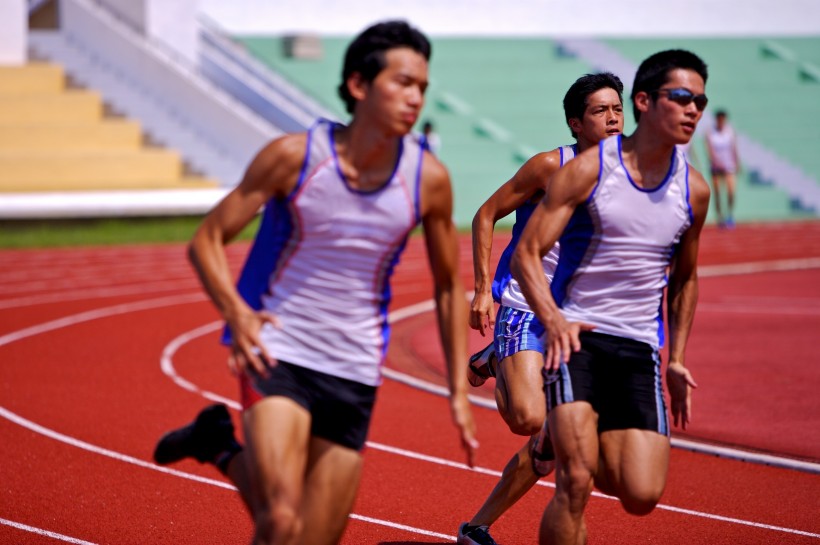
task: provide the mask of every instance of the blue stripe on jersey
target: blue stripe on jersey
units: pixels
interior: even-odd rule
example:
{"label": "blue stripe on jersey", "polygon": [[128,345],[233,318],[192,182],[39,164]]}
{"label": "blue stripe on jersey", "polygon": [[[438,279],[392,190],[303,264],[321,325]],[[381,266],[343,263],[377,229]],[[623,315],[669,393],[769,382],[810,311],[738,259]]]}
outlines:
{"label": "blue stripe on jersey", "polygon": [[559,260],[550,286],[552,295],[559,308],[563,306],[569,282],[583,261],[589,249],[595,229],[594,223],[586,205],[576,208],[559,240],[561,250]]}
{"label": "blue stripe on jersey", "polygon": [[496,269],[496,273],[493,280],[492,289],[492,294],[494,299],[497,303],[501,303],[502,295],[512,278],[510,267],[510,263],[516,246],[527,222],[537,206],[537,203],[527,202],[515,211],[516,217],[512,232],[512,238],[503,252]]}
{"label": "blue stripe on jersey", "polygon": [[418,167],[415,182],[415,189],[414,193],[415,201],[415,209],[416,223],[421,223],[421,205],[420,207],[421,200],[420,196],[421,190],[421,184],[422,170],[424,158],[424,149],[420,153]]}
{"label": "blue stripe on jersey", "polygon": [[668,436],[670,435],[670,429],[663,391],[661,371],[661,362],[657,351],[653,351],[653,359],[655,363],[654,371],[655,383],[655,391],[656,413],[658,420],[658,433]]}
{"label": "blue stripe on jersey", "polygon": [[685,179],[686,202],[689,219],[690,223],[694,223],[694,214],[691,206],[690,197],[689,171],[689,164],[684,161],[685,175],[684,173]]}
{"label": "blue stripe on jersey", "polygon": [[[262,308],[262,296],[267,292],[270,278],[283,254],[294,228],[291,215],[286,201],[278,199],[272,199],[264,209],[262,219],[254,242],[248,255],[237,285],[239,293],[252,309],[258,310]],[[230,331],[225,327],[222,338],[223,344],[231,344],[231,339]]]}
{"label": "blue stripe on jersey", "polygon": [[[392,293],[391,280],[395,267],[399,262],[400,258],[406,246],[411,228],[405,235],[403,239],[396,247],[381,277],[383,298],[379,310],[382,326],[382,359],[385,359],[391,335],[391,330],[388,319],[389,306],[392,299]],[[422,166],[424,155],[424,149],[420,150],[418,169],[414,180],[415,186],[412,190],[415,196],[415,224],[417,225],[421,222],[420,199],[422,171]],[[403,150],[403,142],[401,145],[398,164],[401,159],[401,154]]]}
{"label": "blue stripe on jersey", "polygon": [[383,296],[379,310],[382,326],[382,359],[385,358],[389,343],[391,331],[388,319],[388,311],[392,296],[391,278],[396,265],[398,264],[401,256],[407,244],[408,236],[406,235],[402,241],[395,249],[387,267],[382,276],[382,292]]}

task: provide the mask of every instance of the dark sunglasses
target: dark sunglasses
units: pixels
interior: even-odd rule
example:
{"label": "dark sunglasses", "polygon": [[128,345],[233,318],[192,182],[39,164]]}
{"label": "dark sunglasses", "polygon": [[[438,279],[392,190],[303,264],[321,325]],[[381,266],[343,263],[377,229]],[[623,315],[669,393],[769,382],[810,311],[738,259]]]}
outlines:
{"label": "dark sunglasses", "polygon": [[668,99],[682,106],[686,106],[694,101],[696,107],[699,111],[703,111],[708,103],[708,97],[704,94],[696,95],[687,89],[683,88],[673,88],[669,89],[657,89],[651,93],[656,95],[661,93],[665,93]]}

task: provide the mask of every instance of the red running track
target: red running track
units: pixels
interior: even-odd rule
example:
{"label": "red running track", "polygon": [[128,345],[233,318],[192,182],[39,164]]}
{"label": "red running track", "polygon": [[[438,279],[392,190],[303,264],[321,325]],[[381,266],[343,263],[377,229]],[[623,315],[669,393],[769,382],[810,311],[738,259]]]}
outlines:
{"label": "red running track", "polygon": [[[195,281],[180,245],[167,246],[0,252],[0,543],[45,544],[247,543],[252,525],[234,490],[211,468],[186,461],[169,470],[154,466],[149,459],[156,439],[166,430],[190,419],[211,398],[235,405],[236,388],[224,365],[225,353],[216,345],[218,318]],[[809,350],[820,324],[820,222],[741,227],[731,232],[707,230],[703,240],[701,305],[689,349],[689,364],[701,386],[695,394],[695,421],[683,439],[696,439],[813,463],[820,461],[820,410],[815,392],[819,376]],[[499,470],[523,441],[509,433],[494,410],[475,407],[481,445],[476,470],[465,468],[444,398],[389,378],[381,389],[367,451],[362,485],[343,544],[451,543],[458,523],[469,518],[495,483]],[[626,515],[615,500],[596,495],[588,508],[589,544],[661,544],[820,543],[820,474],[754,464],[674,448],[667,490],[657,511],[642,519]],[[412,239],[394,282],[394,340],[387,367],[440,385],[442,362],[427,304],[432,290],[420,239]],[[535,543],[541,513],[553,490],[548,477],[495,525],[494,534],[504,544]],[[470,286],[469,239],[462,244],[463,275]],[[231,249],[231,263],[238,268],[245,246]],[[473,334],[470,341],[475,349],[484,341]]]}

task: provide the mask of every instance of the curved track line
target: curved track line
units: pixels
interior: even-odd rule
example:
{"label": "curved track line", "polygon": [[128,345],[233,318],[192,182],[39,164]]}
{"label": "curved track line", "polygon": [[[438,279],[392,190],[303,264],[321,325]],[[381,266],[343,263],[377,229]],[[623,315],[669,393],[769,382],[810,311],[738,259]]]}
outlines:
{"label": "curved track line", "polygon": [[[178,349],[190,340],[218,329],[219,322],[215,322],[187,332],[172,340],[163,352],[163,360],[161,364],[164,373],[177,383],[184,383],[186,389],[203,395],[207,393],[216,396],[210,392],[205,392],[177,374],[173,362],[173,356]],[[368,448],[438,465],[496,477],[500,477],[502,472],[481,467],[470,467],[463,463],[379,443],[367,441],[366,444]],[[789,528],[766,524],[662,504],[658,504],[655,508],[676,513],[718,521],[809,537],[820,538],[820,534]],[[446,389],[432,385],[428,385],[432,388],[422,388],[426,391],[447,396]],[[616,497],[593,491],[592,496],[618,501]],[[423,303],[415,305],[417,313],[427,311],[427,306]],[[535,484],[554,488],[554,483],[541,480]],[[226,400],[228,405],[236,409],[240,409],[240,404],[232,400]],[[400,319],[413,316],[413,312],[404,312]],[[392,322],[396,321],[391,313],[389,317]],[[425,382],[412,379],[417,382]]]}
{"label": "curved track line", "polygon": [[97,544],[50,531],[45,530],[9,520],[8,519],[0,518],[0,524],[12,527],[21,530],[66,542],[79,545],[97,545]]}
{"label": "curved track line", "polygon": [[790,271],[820,268],[820,257],[812,257],[810,258],[782,259],[778,260],[758,262],[752,262],[721,265],[707,265],[698,267],[698,275],[702,277],[710,277],[736,275],[751,274],[763,272]]}
{"label": "curved track line", "polygon": [[[217,487],[236,492],[236,487],[225,482],[180,471],[161,466],[108,449],[103,448],[44,427],[20,416],[0,406],[0,416],[20,426],[57,441],[62,442],[76,448],[114,459],[121,462],[156,471],[173,476]],[[413,533],[456,541],[451,536],[375,518],[355,514],[351,514],[351,518],[374,524],[400,529]],[[23,528],[38,534],[54,537],[61,535],[37,528],[28,526]],[[57,537],[71,543],[84,544],[90,543],[67,536]],[[26,526],[0,518],[1,523],[16,527]],[[374,448],[379,449],[380,445],[374,444]]]}
{"label": "curved track line", "polygon": [[[198,293],[165,297],[97,309],[62,318],[20,330],[0,337],[0,346],[22,339],[83,322],[129,312],[201,301],[205,299],[203,294]],[[235,490],[232,486],[225,483],[158,466],[138,459],[86,443],[40,426],[0,407],[0,416],[38,433],[80,448],[142,467],[224,488]],[[658,508],[685,514],[806,536],[820,538],[819,534],[714,515],[658,504]],[[390,314],[391,323],[434,309],[434,301],[425,301],[396,311]],[[410,530],[411,527],[405,527],[391,522],[355,515],[359,520]],[[421,383],[428,392],[446,395],[447,390],[414,378],[412,382]],[[213,331],[221,325],[217,322],[193,330],[199,335],[190,335],[188,339]],[[393,452],[398,452],[402,450],[375,443],[368,443],[371,448]],[[189,390],[199,391],[196,386],[179,377],[178,384]],[[408,376],[391,370],[389,378],[402,382]],[[418,529],[420,533],[452,540],[451,536],[441,535]],[[17,527],[30,528],[4,519],[0,519],[4,523]],[[477,471],[462,464],[446,461],[446,465],[456,464],[454,466]],[[479,472],[497,476],[501,473],[483,469]],[[74,543],[90,543],[65,536],[61,536]],[[179,341],[171,352],[172,354],[183,342],[179,336],[175,341]],[[32,528],[34,532],[50,535],[48,531]],[[429,456],[413,453],[424,457],[428,461],[433,461]],[[169,352],[169,347],[165,348],[163,355]],[[220,400],[225,400],[220,396],[214,395]],[[409,385],[419,387],[418,383]]]}
{"label": "curved track line", "polygon": [[4,335],[0,336],[0,346],[26,338],[80,323],[111,316],[137,311],[202,301],[205,300],[205,295],[200,292],[196,293],[170,296],[100,308],[68,316],[26,328]]}

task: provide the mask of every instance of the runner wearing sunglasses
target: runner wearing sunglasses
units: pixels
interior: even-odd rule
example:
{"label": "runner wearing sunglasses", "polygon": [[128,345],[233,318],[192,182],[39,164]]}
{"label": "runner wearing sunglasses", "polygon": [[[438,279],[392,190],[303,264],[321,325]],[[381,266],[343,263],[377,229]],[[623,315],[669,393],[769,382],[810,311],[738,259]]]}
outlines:
{"label": "runner wearing sunglasses", "polygon": [[[669,349],[666,379],[674,424],[686,429],[691,416],[691,389],[697,386],[685,364],[684,353],[694,315],[698,288],[696,268],[699,237],[709,204],[710,190],[700,173],[690,168],[677,146],[689,142],[706,105],[705,87],[707,68],[701,59],[689,51],[669,50],[650,56],[638,69],[631,95],[637,128],[630,137],[614,136],[601,142],[596,150],[587,150],[557,172],[523,232],[512,258],[512,270],[533,312],[547,330],[546,389],[550,431],[556,456],[556,491],[543,516],[540,529],[541,544],[576,545],[586,542],[585,508],[594,487],[619,499],[626,512],[643,516],[653,511],[664,490],[669,465],[670,429],[662,387],[659,349],[664,345],[663,298],[666,289]],[[545,279],[541,260],[560,237],[561,251],[551,285]]]}

